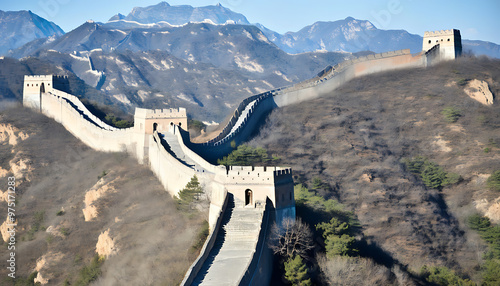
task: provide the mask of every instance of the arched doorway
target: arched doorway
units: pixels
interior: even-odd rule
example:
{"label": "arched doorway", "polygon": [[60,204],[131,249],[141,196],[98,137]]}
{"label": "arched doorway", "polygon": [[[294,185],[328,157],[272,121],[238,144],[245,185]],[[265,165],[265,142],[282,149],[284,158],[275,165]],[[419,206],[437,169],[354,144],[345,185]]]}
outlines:
{"label": "arched doorway", "polygon": [[254,204],[253,203],[253,194],[252,190],[248,189],[246,190],[245,191],[245,206],[250,205]]}
{"label": "arched doorway", "polygon": [[40,93],[45,93],[45,88],[44,83],[41,83],[40,89]]}
{"label": "arched doorway", "polygon": [[153,123],[153,131],[154,133],[157,129],[158,125],[157,123]]}

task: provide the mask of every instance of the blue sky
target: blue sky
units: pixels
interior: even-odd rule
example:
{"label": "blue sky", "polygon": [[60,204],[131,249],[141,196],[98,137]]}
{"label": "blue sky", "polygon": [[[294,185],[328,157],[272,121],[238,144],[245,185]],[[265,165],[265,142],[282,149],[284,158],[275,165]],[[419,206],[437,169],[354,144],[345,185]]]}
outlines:
{"label": "blue sky", "polygon": [[[500,34],[497,30],[500,26],[500,1],[495,0],[457,1],[431,0],[384,0],[380,1],[368,0],[349,1],[329,0],[300,1],[296,0],[220,0],[213,1],[207,0],[185,1],[171,0],[167,3],[174,5],[186,5],[199,6],[214,5],[219,2],[224,6],[236,12],[244,14],[250,22],[254,23],[258,22],[273,30],[282,33],[289,31],[296,31],[317,21],[334,21],[351,16],[358,19],[369,20],[377,27],[381,29],[404,29],[412,33],[422,35],[424,31],[428,31],[455,28],[461,30],[462,37],[466,39],[490,41],[500,45]],[[128,14],[135,6],[143,7],[159,3],[159,0],[31,0],[9,1],[2,0],[0,4],[0,10],[8,11],[23,10],[29,10],[57,24],[66,32],[70,31],[90,19],[101,22],[105,22],[116,13]]]}

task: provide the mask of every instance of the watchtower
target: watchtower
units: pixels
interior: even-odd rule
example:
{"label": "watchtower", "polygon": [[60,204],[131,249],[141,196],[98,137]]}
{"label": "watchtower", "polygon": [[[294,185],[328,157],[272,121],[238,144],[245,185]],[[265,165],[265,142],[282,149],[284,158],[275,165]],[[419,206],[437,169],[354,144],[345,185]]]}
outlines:
{"label": "watchtower", "polygon": [[53,75],[25,75],[24,79],[23,96],[23,105],[31,108],[36,110],[40,110],[41,106],[41,94],[45,92],[51,92],[53,89]]}
{"label": "watchtower", "polygon": [[216,177],[219,181],[224,182],[224,186],[228,192],[233,194],[236,207],[254,208],[258,206],[264,206],[267,201],[271,203],[274,210],[277,222],[282,222],[284,218],[295,218],[295,207],[294,188],[291,168],[276,167],[230,166],[226,169],[218,170]]}
{"label": "watchtower", "polygon": [[64,76],[44,75],[25,75],[24,79],[23,92],[23,105],[31,108],[37,110],[41,110],[42,103],[41,102],[41,93],[49,93],[56,89],[65,91],[69,91],[68,77]]}
{"label": "watchtower", "polygon": [[462,55],[462,47],[460,31],[456,29],[449,29],[451,30],[431,31],[425,31],[423,39],[423,52],[426,52],[433,48],[434,46],[439,45],[439,51],[441,59],[454,59]]}
{"label": "watchtower", "polygon": [[184,129],[187,130],[187,114],[185,108],[172,109],[174,108],[166,109],[156,109],[154,110],[150,109],[136,108],[134,118],[134,127],[137,132],[148,134],[153,134],[154,131],[163,132],[169,131],[170,127],[175,124]]}

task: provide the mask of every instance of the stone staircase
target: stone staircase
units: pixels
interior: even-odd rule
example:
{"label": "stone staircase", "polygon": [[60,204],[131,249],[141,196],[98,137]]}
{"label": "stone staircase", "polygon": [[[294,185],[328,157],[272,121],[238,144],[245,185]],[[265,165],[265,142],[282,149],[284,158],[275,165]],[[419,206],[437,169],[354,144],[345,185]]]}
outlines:
{"label": "stone staircase", "polygon": [[164,132],[166,133],[162,133],[163,138],[167,143],[170,147],[170,150],[177,159],[182,163],[200,172],[209,172],[203,168],[183,152],[176,135],[173,134],[169,132]]}
{"label": "stone staircase", "polygon": [[192,285],[237,285],[240,279],[245,272],[247,267],[251,260],[257,244],[264,208],[251,208],[235,207],[233,196],[229,194],[229,199],[228,204],[222,220],[222,226],[218,234],[214,245],[209,256],[202,267]]}

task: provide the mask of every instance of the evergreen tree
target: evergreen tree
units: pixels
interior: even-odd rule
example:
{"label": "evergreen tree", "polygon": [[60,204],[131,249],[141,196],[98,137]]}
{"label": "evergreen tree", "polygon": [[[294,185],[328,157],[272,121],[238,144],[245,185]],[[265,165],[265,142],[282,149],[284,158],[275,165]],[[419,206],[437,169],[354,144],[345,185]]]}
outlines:
{"label": "evergreen tree", "polygon": [[487,180],[487,187],[494,191],[500,191],[500,169],[492,174],[491,175]]}
{"label": "evergreen tree", "polygon": [[176,198],[176,200],[180,209],[187,209],[193,201],[198,200],[203,191],[201,186],[196,175],[195,175],[191,178],[190,182],[187,183],[186,187],[181,190],[178,194]]}
{"label": "evergreen tree", "polygon": [[232,165],[241,166],[264,165],[273,159],[269,157],[266,149],[260,147],[256,148],[246,145],[241,145],[229,155],[218,160],[218,164],[229,166]]}
{"label": "evergreen tree", "polygon": [[325,240],[325,245],[327,256],[331,258],[338,255],[343,256],[352,256],[358,252],[354,245],[356,241],[354,237],[347,234],[340,235],[342,236],[336,235],[332,235],[328,236]]}
{"label": "evergreen tree", "polygon": [[436,189],[440,189],[445,185],[446,179],[446,172],[439,166],[431,162],[427,162],[424,166],[421,172],[421,174],[422,180],[427,187]]}
{"label": "evergreen tree", "polygon": [[308,271],[307,267],[300,256],[298,254],[292,258],[290,258],[284,263],[285,269],[285,277],[292,285],[303,286],[307,286],[312,285],[311,279],[309,277]]}

